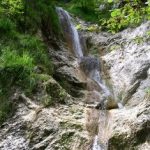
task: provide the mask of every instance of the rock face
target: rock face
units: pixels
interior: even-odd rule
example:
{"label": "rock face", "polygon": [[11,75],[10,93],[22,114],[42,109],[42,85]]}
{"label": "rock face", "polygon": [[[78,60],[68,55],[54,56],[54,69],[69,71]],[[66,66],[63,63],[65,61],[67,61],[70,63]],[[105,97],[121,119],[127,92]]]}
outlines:
{"label": "rock face", "polygon": [[[113,36],[108,36],[110,35],[100,33],[95,36],[91,39],[90,43],[94,42],[97,49],[104,49],[107,53],[103,54],[101,58],[103,61],[104,70],[110,75],[108,77],[111,81],[111,86],[116,100],[124,105],[124,108],[112,110],[108,111],[110,117],[106,119],[109,120],[109,130],[112,134],[107,135],[108,143],[108,149],[113,150],[146,150],[150,149],[150,98],[149,94],[150,88],[150,72],[149,74],[150,66],[150,37],[149,33],[150,29],[150,22],[146,22],[148,23],[143,24],[135,29],[128,29],[117,34]],[[99,131],[100,133],[103,129],[101,125]],[[94,40],[96,36],[97,40]]]}
{"label": "rock face", "polygon": [[18,105],[16,114],[10,119],[1,127],[0,134],[0,150],[20,150],[24,149],[29,150],[46,150],[55,149],[53,150],[60,149],[58,150],[71,149],[75,150],[78,149],[84,149],[87,143],[87,133],[83,130],[84,124],[83,108],[82,104],[66,106],[68,105],[59,105],[58,107],[44,108],[36,104],[28,99],[27,98],[25,103],[21,103]]}
{"label": "rock face", "polygon": [[150,96],[142,100],[144,101],[140,103],[136,106],[131,108],[126,108],[118,110],[112,110],[108,113],[110,113],[111,127],[111,134],[109,138],[109,148],[107,149],[114,150],[120,150],[118,149],[127,150],[148,150],[150,147],[149,143],[150,137]]}
{"label": "rock face", "polygon": [[78,62],[77,58],[73,57],[71,53],[70,53],[66,50],[63,48],[59,51],[56,52],[52,50],[50,50],[50,55],[51,55],[54,66],[54,77],[68,93],[74,97],[82,97],[83,95],[82,89],[83,91],[86,87],[86,85],[85,78],[86,78],[81,70],[79,65]]}
{"label": "rock face", "polygon": [[146,150],[150,149],[150,100],[149,89],[150,91],[150,76],[149,72],[150,66],[150,36],[147,34],[150,29],[150,22],[148,22],[135,29],[130,29],[126,30],[119,34],[114,38],[110,39],[115,41],[107,48],[118,46],[110,53],[103,57],[104,61],[106,62],[106,66],[108,66],[110,75],[112,82],[114,93],[116,97],[125,107],[124,109],[111,111],[113,123],[112,124],[112,133],[109,140],[110,144],[108,148],[112,150],[120,149],[120,148],[125,150],[130,149]]}
{"label": "rock face", "polygon": [[[110,41],[111,41],[107,48],[112,50],[112,52],[104,56],[103,59],[106,63],[106,65],[109,69],[110,79],[111,77],[114,93],[115,95],[118,100],[122,100],[122,103],[125,104],[127,103],[127,100],[131,99],[131,98],[134,93],[134,95],[132,99],[129,103],[133,105],[137,105],[139,102],[143,100],[144,96],[144,89],[150,87],[150,81],[148,76],[148,71],[150,67],[150,35],[149,37],[148,32],[150,29],[150,22],[148,22],[135,29],[130,29],[126,30],[111,38]],[[136,90],[139,90],[136,95]]]}

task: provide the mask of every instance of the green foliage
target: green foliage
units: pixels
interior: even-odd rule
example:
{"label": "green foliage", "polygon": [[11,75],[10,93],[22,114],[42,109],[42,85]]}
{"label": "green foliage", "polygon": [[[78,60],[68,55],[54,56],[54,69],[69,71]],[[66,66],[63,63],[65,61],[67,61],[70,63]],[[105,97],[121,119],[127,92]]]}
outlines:
{"label": "green foliage", "polygon": [[30,55],[26,53],[22,55],[19,55],[14,51],[8,49],[4,49],[6,50],[3,50],[2,55],[0,57],[0,87],[2,90],[6,90],[12,86],[16,85],[25,88],[30,88],[30,77],[34,66],[33,64],[33,60]]}
{"label": "green foliage", "polygon": [[28,55],[30,54],[25,53],[21,56],[19,56],[16,52],[9,49],[5,49],[5,51],[4,49],[0,58],[0,68],[11,67],[20,66],[24,66],[25,70],[26,68],[30,70],[33,68],[33,59]]}
{"label": "green foliage", "polygon": [[19,88],[19,89],[24,91],[26,94],[30,95],[34,90],[37,86],[41,79],[38,78],[38,71],[42,72],[46,74],[52,74],[53,69],[52,64],[48,56],[48,53],[47,48],[42,40],[34,35],[29,34],[25,34],[19,33],[16,29],[14,22],[9,19],[10,18],[4,18],[4,17],[0,19],[1,20],[0,25],[1,34],[0,41],[0,92],[1,90],[0,97],[0,124],[12,114],[14,107],[13,103],[11,102],[10,97],[12,93],[6,92],[9,91],[13,91],[13,88]]}
{"label": "green foliage", "polygon": [[142,21],[150,18],[149,11],[150,13],[150,7],[148,6],[144,6],[140,0],[136,0],[132,2],[130,2],[126,0],[126,4],[123,7],[119,8],[113,9],[111,13],[111,17],[108,19],[104,19],[106,18],[101,19],[102,25],[102,26],[110,31],[110,32],[115,33],[129,26],[133,27],[139,25]]}
{"label": "green foliage", "polygon": [[52,64],[49,58],[47,48],[42,40],[34,35],[28,34],[23,34],[17,31],[14,22],[8,18],[3,17],[1,18],[0,19],[0,35],[1,33],[0,42],[0,124],[12,114],[14,106],[11,102],[10,97],[13,91],[13,88],[18,88],[28,94],[32,93],[35,88],[36,88],[39,81],[40,80],[36,77],[39,71],[35,68],[40,68],[40,72],[42,72],[46,74],[52,74]]}
{"label": "green foliage", "polygon": [[54,5],[55,7],[55,0],[47,0],[49,1],[43,0],[31,0],[27,2],[27,0],[24,3],[26,9],[25,10],[24,14],[25,14],[26,28],[28,29],[33,26],[36,28],[39,28],[39,26],[42,30],[43,32],[44,28],[48,28],[46,29],[44,29],[48,32],[53,32],[53,34],[60,35],[60,30],[59,21]]}
{"label": "green foliage", "polygon": [[114,1],[112,0],[108,0],[108,3],[112,3]]}
{"label": "green foliage", "polygon": [[19,47],[22,47],[22,52],[26,52],[30,54],[32,56],[33,60],[33,62],[37,65],[41,66],[43,69],[45,71],[51,74],[53,70],[53,69],[49,56],[48,58],[48,53],[46,45],[37,37],[29,35],[19,35],[19,42],[18,40]]}
{"label": "green foliage", "polygon": [[23,1],[21,0],[1,0],[1,5],[3,9],[3,13],[8,16],[10,17],[11,16],[15,16],[23,14],[23,8],[24,10]]}
{"label": "green foliage", "polygon": [[60,31],[59,22],[57,14],[55,10],[55,0],[47,0],[49,1],[43,0],[0,0],[0,17],[2,16],[11,19],[17,26],[17,27],[19,30],[28,33],[26,32],[31,32],[35,33],[39,30],[37,29],[42,29],[43,24],[45,28],[54,34],[60,36]]}

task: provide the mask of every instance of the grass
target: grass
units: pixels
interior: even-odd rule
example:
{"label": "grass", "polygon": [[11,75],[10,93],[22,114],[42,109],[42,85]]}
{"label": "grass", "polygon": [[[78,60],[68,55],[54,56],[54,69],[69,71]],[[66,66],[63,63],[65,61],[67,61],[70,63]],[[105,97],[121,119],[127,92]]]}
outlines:
{"label": "grass", "polygon": [[18,31],[15,27],[15,26],[11,20],[5,18],[1,18],[0,21],[0,31],[1,35],[0,40],[0,124],[8,118],[13,112],[14,104],[13,106],[11,98],[13,90],[11,89],[16,89],[18,88],[24,92],[28,95],[32,94],[34,93],[32,93],[39,81],[38,77],[37,76],[42,73],[45,74],[52,75],[53,69],[53,67],[50,59],[48,53],[47,48],[43,41],[38,37],[36,35],[28,34],[24,34]]}

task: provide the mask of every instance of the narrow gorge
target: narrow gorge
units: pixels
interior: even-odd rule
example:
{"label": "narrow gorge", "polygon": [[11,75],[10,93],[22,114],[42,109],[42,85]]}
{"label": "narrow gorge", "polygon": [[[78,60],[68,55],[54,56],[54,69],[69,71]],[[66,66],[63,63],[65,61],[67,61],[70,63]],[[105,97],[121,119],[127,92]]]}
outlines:
{"label": "narrow gorge", "polygon": [[[150,94],[149,90],[150,86],[150,35],[147,33],[150,32],[150,22],[148,21],[135,28],[128,28],[116,34],[112,34],[102,31],[89,31],[84,29],[91,25],[77,18],[72,17],[67,11],[60,7],[57,7],[56,10],[59,17],[63,36],[65,42],[59,43],[59,48],[49,47],[49,54],[52,59],[54,67],[54,74],[43,79],[44,80],[38,88],[37,93],[31,98],[27,97],[24,93],[17,91],[11,97],[13,102],[17,103],[15,114],[4,122],[0,127],[0,150],[150,150]],[[49,96],[50,96],[59,103],[45,108],[39,100],[45,98],[47,103]],[[81,23],[82,29],[76,29],[76,25]],[[96,52],[93,54],[94,49]]]}

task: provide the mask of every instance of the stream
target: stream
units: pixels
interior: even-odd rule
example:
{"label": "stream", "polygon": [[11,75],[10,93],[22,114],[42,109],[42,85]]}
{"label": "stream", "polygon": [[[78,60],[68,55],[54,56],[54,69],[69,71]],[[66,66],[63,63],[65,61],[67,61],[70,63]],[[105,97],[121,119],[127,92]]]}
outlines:
{"label": "stream", "polygon": [[[100,62],[98,58],[91,56],[84,56],[83,53],[82,47],[80,42],[80,38],[77,30],[74,25],[72,21],[72,19],[68,12],[63,9],[59,7],[57,7],[57,11],[62,27],[63,32],[67,42],[68,42],[73,54],[78,58],[78,61],[79,65],[82,64],[82,68],[87,77],[94,81],[99,87],[103,94],[103,96],[105,100],[110,98],[114,96],[113,95],[110,91],[109,89],[104,83],[101,76],[100,69]],[[104,137],[101,136],[106,136],[106,131],[109,125],[108,121],[107,112],[104,104],[102,111],[101,109],[99,115],[100,120],[100,125],[99,130],[100,129],[93,139],[92,150],[107,150],[107,146],[108,144],[106,140],[108,138],[100,139]],[[118,104],[119,107],[121,107],[121,104]]]}

